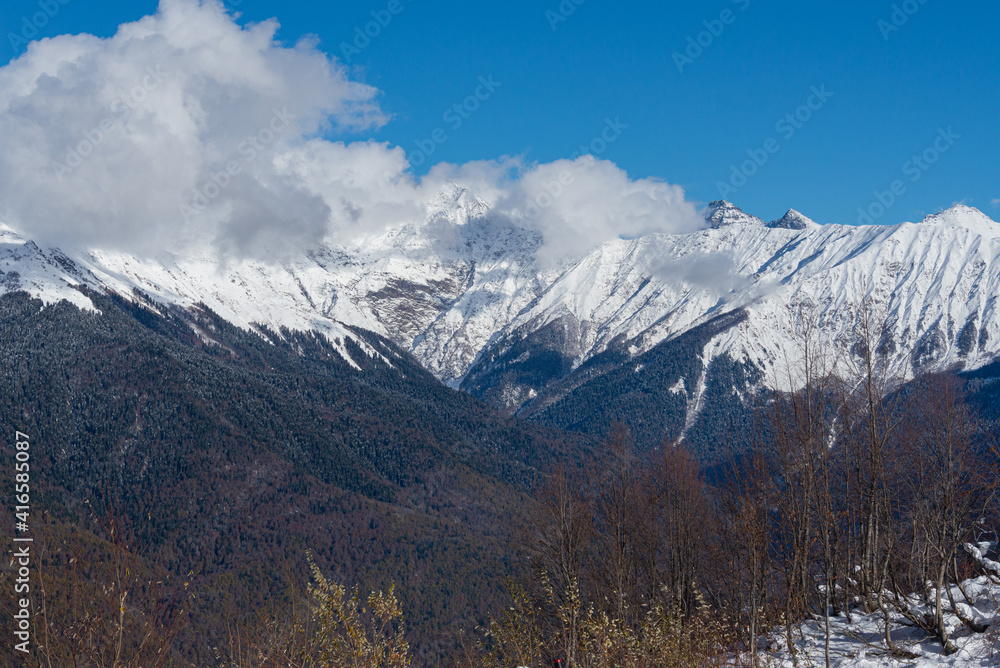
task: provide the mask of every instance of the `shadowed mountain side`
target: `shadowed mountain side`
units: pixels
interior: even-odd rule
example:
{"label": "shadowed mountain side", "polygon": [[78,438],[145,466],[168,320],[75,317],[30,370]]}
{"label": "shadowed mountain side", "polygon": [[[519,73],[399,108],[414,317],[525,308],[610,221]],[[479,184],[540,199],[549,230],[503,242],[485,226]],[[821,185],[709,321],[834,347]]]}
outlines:
{"label": "shadowed mountain side", "polygon": [[364,367],[354,368],[321,336],[261,330],[262,336],[236,328],[208,310],[156,312],[116,297],[88,293],[100,313],[80,310],[65,302],[45,306],[21,292],[0,297],[0,355],[8,380],[0,389],[0,420],[32,435],[32,476],[47,509],[61,521],[84,525],[101,499],[116,498],[143,545],[150,565],[190,579],[201,595],[195,601],[198,635],[184,638],[187,657],[203,665],[222,638],[227,615],[243,614],[286,577],[305,582],[305,550],[312,549],[323,568],[342,580],[378,588],[397,580],[415,644],[431,658],[454,648],[455,629],[479,623],[511,569],[513,529],[531,509],[525,493],[542,468],[556,461],[577,462],[591,450],[592,441],[503,418],[471,396],[447,388],[386,340],[364,332],[356,332],[376,353],[370,356],[351,342],[351,357]]}

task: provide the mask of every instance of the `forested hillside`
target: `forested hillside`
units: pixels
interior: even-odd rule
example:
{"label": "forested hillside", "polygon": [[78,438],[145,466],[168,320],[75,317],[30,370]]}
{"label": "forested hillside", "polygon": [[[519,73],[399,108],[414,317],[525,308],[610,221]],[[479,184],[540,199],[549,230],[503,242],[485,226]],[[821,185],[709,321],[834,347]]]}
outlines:
{"label": "forested hillside", "polygon": [[609,435],[615,423],[627,427],[634,436],[640,449],[645,451],[682,437],[702,463],[716,463],[747,447],[753,402],[743,401],[754,393],[763,379],[761,371],[751,364],[735,362],[726,353],[705,361],[703,352],[711,340],[743,322],[747,314],[738,311],[718,317],[626,362],[624,355],[611,350],[586,362],[527,405],[518,414],[531,422],[586,433],[602,439]]}
{"label": "forested hillside", "polygon": [[412,632],[423,653],[433,656],[453,648],[458,627],[474,626],[492,606],[501,581],[511,573],[513,528],[530,506],[525,494],[541,467],[586,456],[591,441],[502,418],[470,396],[446,388],[395,347],[374,335],[358,332],[379,353],[370,357],[354,345],[350,356],[365,366],[355,370],[324,340],[312,334],[241,331],[207,310],[154,312],[152,305],[89,293],[100,313],[84,312],[64,302],[45,306],[21,292],[0,297],[0,349],[5,381],[0,386],[0,423],[32,436],[36,511],[44,505],[54,535],[64,535],[70,526],[104,538],[100,525],[109,506],[125,516],[149,568],[191,582],[193,621],[182,634],[182,651],[188,658],[207,661],[228,620],[306,577],[305,550],[313,550],[321,568],[341,579],[376,588],[396,580]]}

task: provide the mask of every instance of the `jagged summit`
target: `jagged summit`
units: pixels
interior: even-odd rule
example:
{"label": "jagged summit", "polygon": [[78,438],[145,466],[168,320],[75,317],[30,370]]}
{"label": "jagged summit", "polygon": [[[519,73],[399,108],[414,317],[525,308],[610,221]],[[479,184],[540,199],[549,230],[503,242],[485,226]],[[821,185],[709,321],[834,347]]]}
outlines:
{"label": "jagged summit", "polygon": [[921,221],[920,225],[933,225],[937,226],[968,229],[982,236],[992,238],[1000,238],[1000,224],[978,209],[962,204],[957,204],[941,212],[928,216]]}
{"label": "jagged summit", "polygon": [[710,203],[703,212],[706,220],[712,228],[719,228],[734,225],[759,225],[774,229],[804,230],[820,226],[816,222],[794,209],[790,209],[782,218],[765,224],[763,220],[755,216],[746,213],[734,204],[724,200],[718,200]]}
{"label": "jagged summit", "polygon": [[724,200],[718,200],[710,203],[704,212],[705,218],[712,228],[718,228],[733,225],[764,225],[763,221],[759,218],[745,213],[738,207],[732,203]]}
{"label": "jagged summit", "polygon": [[432,199],[427,208],[428,219],[443,218],[463,226],[471,219],[485,214],[489,209],[489,205],[465,186],[450,182],[443,187],[436,197]]}
{"label": "jagged summit", "polygon": [[789,211],[781,218],[767,224],[767,227],[772,228],[798,230],[806,230],[819,224],[794,209],[789,209]]}

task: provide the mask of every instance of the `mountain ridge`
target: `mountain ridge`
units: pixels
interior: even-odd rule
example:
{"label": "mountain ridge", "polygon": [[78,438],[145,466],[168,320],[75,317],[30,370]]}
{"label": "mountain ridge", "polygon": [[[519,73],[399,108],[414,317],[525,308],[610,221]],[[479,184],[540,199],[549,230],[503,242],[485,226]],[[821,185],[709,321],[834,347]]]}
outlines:
{"label": "mountain ridge", "polygon": [[[896,370],[906,373],[956,367],[979,368],[1000,355],[1000,324],[993,295],[1000,293],[1000,226],[978,210],[960,204],[916,223],[882,226],[819,225],[794,209],[769,224],[726,201],[713,202],[704,209],[705,229],[685,234],[653,234],[604,242],[580,258],[547,267],[535,258],[543,240],[539,232],[498,213],[466,187],[454,185],[432,200],[424,220],[406,222],[352,246],[330,244],[280,264],[238,259],[223,266],[209,253],[183,258],[166,254],[146,260],[119,251],[43,249],[8,228],[0,228],[0,293],[22,289],[48,303],[64,298],[82,309],[93,308],[79,288],[112,292],[133,300],[144,294],[151,308],[205,306],[237,326],[267,337],[283,330],[320,332],[350,364],[357,366],[345,342],[350,340],[367,355],[380,354],[351,332],[358,327],[393,340],[445,384],[470,390],[501,362],[510,370],[529,363],[533,351],[550,350],[553,367],[529,382],[511,381],[516,374],[495,374],[497,387],[479,386],[475,392],[506,412],[516,412],[590,360],[612,351],[621,364],[728,312],[746,311],[745,322],[714,337],[701,353],[706,369],[719,354],[760,369],[767,383],[793,351],[796,309],[810,303],[820,323],[820,336],[834,351],[851,328],[849,313],[867,299],[887,314]],[[513,360],[504,356],[513,349],[523,349]]]}

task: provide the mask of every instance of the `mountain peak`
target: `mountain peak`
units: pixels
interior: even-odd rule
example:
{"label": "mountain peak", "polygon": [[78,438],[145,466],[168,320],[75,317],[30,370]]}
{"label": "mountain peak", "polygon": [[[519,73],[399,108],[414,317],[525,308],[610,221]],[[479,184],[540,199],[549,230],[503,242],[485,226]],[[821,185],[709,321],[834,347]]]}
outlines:
{"label": "mountain peak", "polygon": [[724,200],[718,200],[710,203],[704,212],[705,218],[712,228],[717,228],[740,224],[764,225],[763,221],[755,216],[747,214],[738,207],[732,203]]}
{"label": "mountain peak", "polygon": [[444,218],[460,225],[466,224],[469,219],[485,214],[489,209],[489,205],[466,187],[452,182],[445,185],[441,190],[427,205],[428,219]]}
{"label": "mountain peak", "polygon": [[920,225],[932,225],[946,227],[959,227],[967,229],[986,237],[995,238],[1000,238],[1000,224],[978,209],[962,204],[957,204],[941,212],[925,217]]}
{"label": "mountain peak", "polygon": [[816,222],[794,209],[791,209],[781,218],[766,224],[770,228],[775,228],[795,230],[804,230],[818,225]]}

